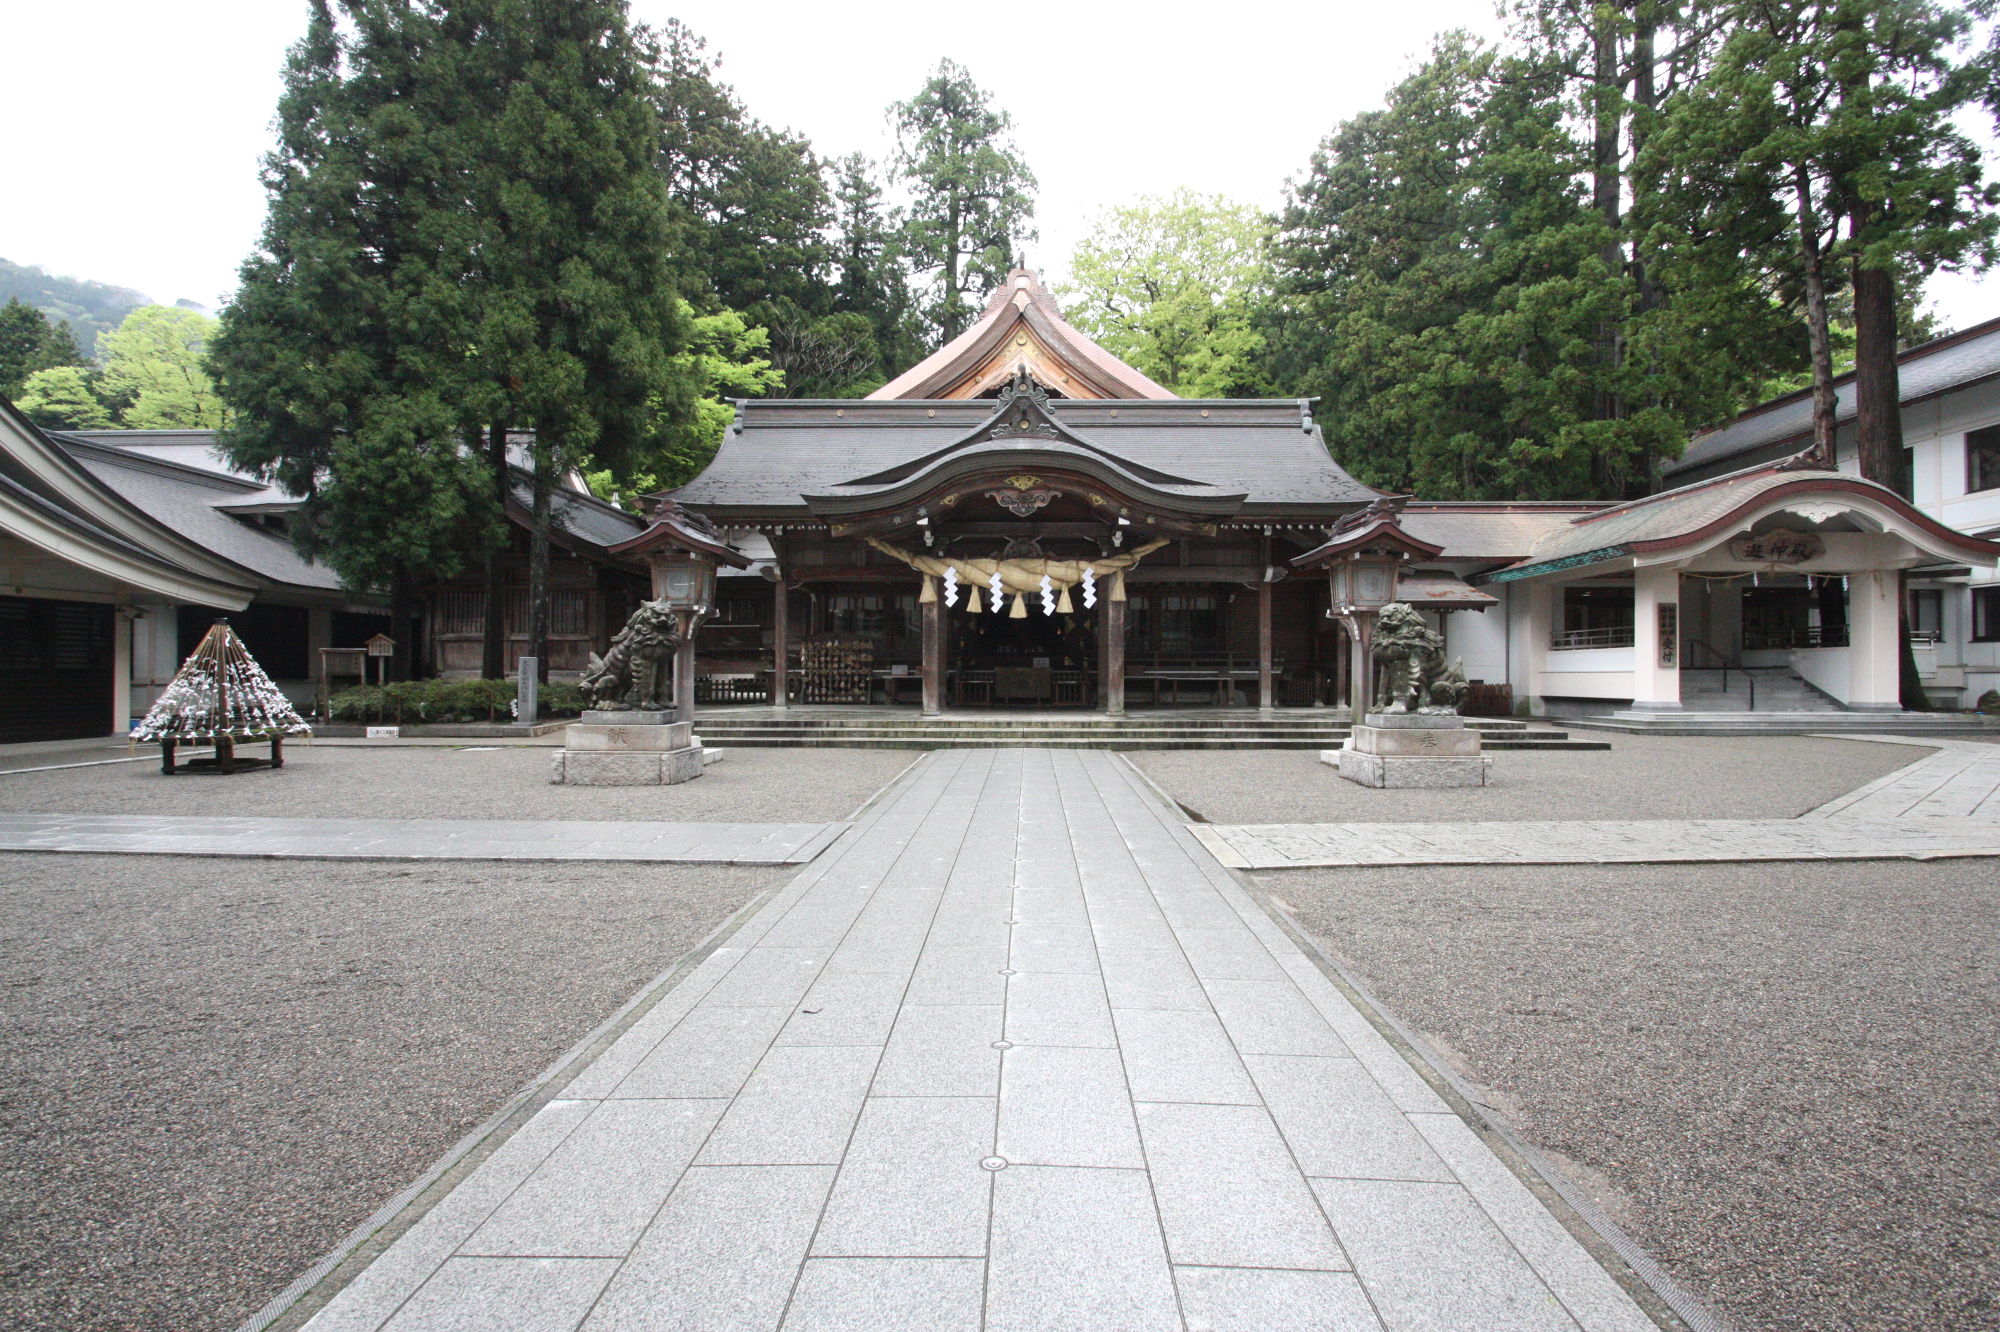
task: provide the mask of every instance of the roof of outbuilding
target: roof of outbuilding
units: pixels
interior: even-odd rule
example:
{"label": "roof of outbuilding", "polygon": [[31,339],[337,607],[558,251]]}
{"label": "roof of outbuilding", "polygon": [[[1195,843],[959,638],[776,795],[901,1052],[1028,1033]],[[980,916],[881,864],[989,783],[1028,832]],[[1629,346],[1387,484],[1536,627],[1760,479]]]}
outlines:
{"label": "roof of outbuilding", "polygon": [[98,479],[136,507],[217,556],[277,585],[332,592],[342,586],[334,570],[303,558],[286,537],[225,513],[217,506],[240,503],[263,494],[267,487],[219,472],[203,470],[153,455],[72,437],[63,441],[72,457]]}
{"label": "roof of outbuilding", "polygon": [[[1774,456],[1801,448],[1810,441],[1812,429],[1812,395],[1809,388],[1759,405],[1724,426],[1695,435],[1681,458],[1665,466],[1670,476],[1767,453]],[[2000,375],[2000,318],[1910,349],[1898,357],[1899,395],[1905,405]],[[1853,373],[1836,378],[1837,422],[1849,422],[1856,416],[1856,387]]]}
{"label": "roof of outbuilding", "polygon": [[[1174,478],[1154,485],[1169,492],[1178,485],[1191,495],[1244,494],[1243,512],[1338,513],[1379,495],[1351,477],[1333,460],[1304,403],[1297,400],[1057,400],[1048,405],[1048,414],[1068,435],[1121,462]],[[722,516],[807,514],[804,495],[827,495],[952,448],[995,415],[995,403],[984,400],[796,400],[745,402],[710,466],[672,496],[682,502]],[[1034,440],[1008,441],[1011,448],[1033,447]]]}
{"label": "roof of outbuilding", "polygon": [[1418,539],[1444,548],[1442,560],[1515,561],[1527,556],[1540,538],[1575,521],[1579,517],[1610,506],[1611,502],[1420,502],[1412,501],[1401,514],[1400,525]]}
{"label": "roof of outbuilding", "polygon": [[1785,496],[1848,495],[1887,508],[1934,541],[1940,554],[1949,551],[1976,558],[1992,558],[1997,547],[1942,526],[1881,485],[1836,471],[1759,466],[1583,515],[1539,538],[1526,560],[1491,576],[1499,582],[1627,556],[1671,549],[1700,542],[1762,502]]}

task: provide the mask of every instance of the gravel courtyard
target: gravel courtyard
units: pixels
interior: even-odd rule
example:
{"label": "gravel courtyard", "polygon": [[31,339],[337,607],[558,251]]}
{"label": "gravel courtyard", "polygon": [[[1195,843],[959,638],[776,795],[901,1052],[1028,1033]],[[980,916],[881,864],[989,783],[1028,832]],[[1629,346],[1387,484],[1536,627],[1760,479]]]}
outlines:
{"label": "gravel courtyard", "polygon": [[[0,1014],[10,1035],[0,1046],[0,1193],[0,1327],[198,1332],[234,1328],[595,1025],[788,869],[573,864],[276,862],[173,857],[0,853]],[[736,750],[697,781],[671,788],[571,788],[546,783],[549,748],[353,747],[297,746],[283,771],[164,779],[153,762],[0,774],[0,809],[39,811],[293,816],[812,821],[846,818],[916,756],[892,752]]]}
{"label": "gravel courtyard", "polygon": [[1132,753],[1129,757],[1173,798],[1207,822],[1229,824],[1594,819],[1791,818],[1933,752],[1929,748],[1814,737],[1678,737],[1577,731],[1572,734],[1611,742],[1609,751],[1495,751],[1490,786],[1455,790],[1372,790],[1344,780],[1313,751],[1169,751]]}
{"label": "gravel courtyard", "polygon": [[[162,777],[156,760],[35,772],[0,772],[0,810],[75,813],[352,818],[586,819],[706,822],[811,822],[844,819],[919,756],[910,752],[731,748],[697,780],[670,787],[589,787],[552,785],[547,781],[552,747],[295,745],[287,747],[285,768],[224,777],[199,773]],[[57,754],[47,762],[77,761]]]}
{"label": "gravel courtyard", "polygon": [[0,1327],[199,1332],[233,1329],[619,1005],[785,871],[713,867],[239,862],[188,857],[7,854],[0,857],[0,982],[8,1039],[0,1045],[0,1134],[5,1140],[4,1220],[0,1220]]}
{"label": "gravel courtyard", "polygon": [[1576,1166],[1620,1224],[1741,1332],[1939,1332],[2000,1327],[2000,1152],[2000,1065],[2000,860],[1950,862],[1304,870],[1262,875],[1258,879],[1395,1014],[1429,1039],[1536,1143]]}

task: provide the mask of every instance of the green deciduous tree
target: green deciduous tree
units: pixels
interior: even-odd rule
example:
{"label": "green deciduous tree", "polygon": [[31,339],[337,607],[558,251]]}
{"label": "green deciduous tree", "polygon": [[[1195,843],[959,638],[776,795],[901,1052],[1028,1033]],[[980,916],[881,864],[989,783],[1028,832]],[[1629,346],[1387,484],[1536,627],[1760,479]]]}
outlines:
{"label": "green deciduous tree", "polygon": [[134,309],[117,328],[99,338],[105,361],[97,389],[106,400],[118,404],[119,423],[133,429],[215,429],[228,423],[228,408],[205,367],[207,347],[216,330],[217,320],[193,310],[153,305]]}
{"label": "green deciduous tree", "polygon": [[889,108],[897,139],[895,170],[912,197],[904,229],[904,250],[917,273],[928,275],[933,294],[924,314],[944,342],[958,335],[976,311],[976,302],[1003,280],[1022,243],[1035,239],[1032,223],[1035,178],[1008,135],[1013,121],[960,65],[942,59],[918,94]]}
{"label": "green deciduous tree", "polygon": [[110,429],[115,423],[112,414],[99,397],[89,371],[79,365],[64,365],[36,371],[28,376],[14,404],[32,420],[41,426],[58,429],[97,430]]}
{"label": "green deciduous tree", "polygon": [[1252,396],[1264,390],[1261,370],[1264,336],[1257,325],[1273,281],[1267,248],[1275,221],[1255,208],[1183,189],[1167,197],[1149,196],[1101,216],[1072,257],[1070,281],[1058,289],[1069,319],[1119,357],[1183,397]]}

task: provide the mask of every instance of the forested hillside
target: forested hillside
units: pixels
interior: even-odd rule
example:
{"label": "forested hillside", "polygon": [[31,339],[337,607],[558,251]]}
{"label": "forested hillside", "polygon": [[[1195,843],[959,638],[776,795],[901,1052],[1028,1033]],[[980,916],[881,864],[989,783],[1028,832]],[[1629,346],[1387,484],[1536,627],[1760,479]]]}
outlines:
{"label": "forested hillside", "polygon": [[40,267],[0,259],[0,305],[13,298],[38,309],[53,322],[67,322],[80,350],[89,357],[98,355],[97,336],[115,328],[134,309],[152,302],[140,291],[85,279],[50,274]]}

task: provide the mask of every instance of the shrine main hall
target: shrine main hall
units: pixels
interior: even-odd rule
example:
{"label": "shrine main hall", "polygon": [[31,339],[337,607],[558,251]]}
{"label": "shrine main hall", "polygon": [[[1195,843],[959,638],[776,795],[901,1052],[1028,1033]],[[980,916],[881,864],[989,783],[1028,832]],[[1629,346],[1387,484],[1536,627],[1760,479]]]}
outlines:
{"label": "shrine main hall", "polygon": [[[743,401],[710,466],[668,498],[711,521],[749,566],[725,574],[699,644],[702,701],[785,704],[918,703],[925,714],[987,707],[1098,710],[1211,703],[1263,709],[1346,706],[1351,650],[1314,552],[1391,505],[1336,464],[1307,399],[1182,400],[1071,327],[1034,273],[1016,269],[965,333],[865,399]],[[1398,594],[1439,630],[1473,686],[1471,713],[1647,713],[1681,708],[1681,672],[1776,652],[1826,709],[1898,709],[1896,582],[1906,571],[1994,563],[2000,548],[1942,525],[1874,482],[1786,458],[1630,502],[1401,502],[1389,519],[1404,562]]]}

